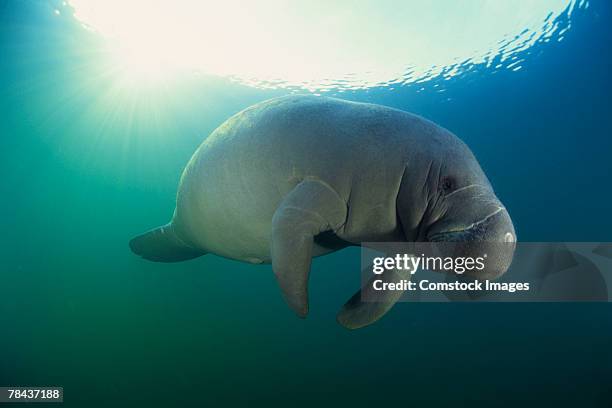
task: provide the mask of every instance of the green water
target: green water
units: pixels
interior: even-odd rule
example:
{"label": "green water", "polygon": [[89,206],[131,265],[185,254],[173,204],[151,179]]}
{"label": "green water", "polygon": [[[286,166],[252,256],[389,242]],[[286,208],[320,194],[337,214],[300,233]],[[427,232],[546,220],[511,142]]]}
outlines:
{"label": "green water", "polygon": [[[178,264],[151,264],[131,254],[126,243],[136,234],[166,222],[172,214],[177,183],[184,165],[205,136],[232,114],[256,102],[288,92],[253,89],[212,78],[188,77],[157,86],[136,89],[118,84],[116,75],[100,62],[96,39],[73,24],[49,18],[42,2],[0,2],[0,210],[0,385],[64,386],[65,407],[166,406],[472,406],[606,406],[612,399],[612,313],[608,304],[400,304],[376,325],[352,333],[335,324],[335,313],[359,286],[359,250],[353,248],[314,260],[311,281],[311,312],[306,320],[297,319],[284,304],[269,266],[249,265],[209,256]],[[548,51],[549,64],[568,68],[562,74],[566,88],[551,80],[541,59],[518,74],[449,84],[452,102],[434,92],[417,95],[410,86],[396,93],[385,90],[349,93],[339,96],[400,107],[431,117],[465,137],[481,160],[504,202],[514,211],[519,239],[609,240],[610,216],[575,218],[567,214],[603,214],[609,207],[609,139],[609,122],[595,120],[610,112],[608,58],[597,52],[609,45],[609,31],[604,28],[609,6],[598,4],[598,20],[588,16],[564,46],[580,48],[584,34],[595,50],[581,60],[603,58],[599,64],[579,64],[561,45]],[[547,136],[559,141],[548,156],[539,154]],[[519,91],[532,88],[538,114]],[[583,192],[592,184],[600,186],[583,195],[567,193],[568,184]],[[477,103],[501,92],[506,101]],[[562,169],[572,169],[578,176],[568,183]],[[487,130],[499,129],[499,139],[487,138]],[[588,99],[588,106],[562,102]],[[521,150],[523,167],[511,156]],[[541,141],[528,137],[540,129]],[[513,129],[500,129],[499,123],[517,126]]]}

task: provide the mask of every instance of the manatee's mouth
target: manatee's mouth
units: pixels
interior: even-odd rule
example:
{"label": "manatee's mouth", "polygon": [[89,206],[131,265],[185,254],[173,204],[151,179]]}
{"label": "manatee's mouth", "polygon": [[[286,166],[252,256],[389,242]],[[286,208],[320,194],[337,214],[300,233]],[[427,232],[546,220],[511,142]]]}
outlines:
{"label": "manatee's mouth", "polygon": [[[502,215],[505,211],[505,207],[499,207],[497,210],[466,228],[460,229],[454,229],[438,232],[428,235],[428,241],[433,242],[458,242],[481,241],[493,238],[491,232],[491,231]],[[513,234],[508,232],[504,236],[494,240],[496,241],[509,242],[513,242],[515,238]]]}
{"label": "manatee's mouth", "polygon": [[446,231],[433,234],[428,237],[428,241],[433,242],[459,242],[476,241],[480,240],[479,237],[484,234],[479,234],[479,231],[475,228],[469,228],[469,229],[449,231]]}
{"label": "manatee's mouth", "polygon": [[452,225],[451,220],[443,220],[444,224],[439,225],[437,229],[434,227],[428,237],[429,242],[433,243],[431,250],[447,254],[455,258],[464,257],[471,257],[475,259],[479,257],[487,258],[486,266],[477,272],[469,273],[469,276],[474,276],[480,279],[494,279],[506,272],[512,261],[516,246],[516,240],[515,231],[508,213],[503,207],[499,206],[480,220],[468,225]]}

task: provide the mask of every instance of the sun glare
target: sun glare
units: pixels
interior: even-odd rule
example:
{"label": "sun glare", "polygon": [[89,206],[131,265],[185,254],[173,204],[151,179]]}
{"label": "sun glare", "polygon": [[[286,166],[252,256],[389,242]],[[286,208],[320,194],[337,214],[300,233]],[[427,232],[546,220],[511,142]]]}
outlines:
{"label": "sun glare", "polygon": [[[183,0],[170,1],[148,0],[70,0],[77,18],[108,39],[117,65],[133,80],[159,80],[183,70],[196,71],[237,79],[248,84],[273,87],[298,87],[310,89],[343,88],[359,88],[417,81],[435,75],[453,76],[467,64],[502,62],[520,68],[520,61],[512,61],[516,53],[556,34],[560,40],[570,24],[561,27],[556,19],[565,12],[569,17],[576,4],[576,0],[524,0],[519,2],[476,0],[457,2],[443,1],[399,1],[383,0],[359,2],[359,6],[350,0],[293,2],[278,0],[243,1],[229,0],[219,1]],[[587,4],[582,0],[578,6]]]}
{"label": "sun glare", "polygon": [[126,80],[133,82],[153,83],[161,81],[176,74],[178,70],[177,59],[166,52],[161,53],[149,43],[145,41],[141,43],[132,43],[124,41],[112,44],[110,53],[112,61],[111,62],[118,72],[122,74]]}

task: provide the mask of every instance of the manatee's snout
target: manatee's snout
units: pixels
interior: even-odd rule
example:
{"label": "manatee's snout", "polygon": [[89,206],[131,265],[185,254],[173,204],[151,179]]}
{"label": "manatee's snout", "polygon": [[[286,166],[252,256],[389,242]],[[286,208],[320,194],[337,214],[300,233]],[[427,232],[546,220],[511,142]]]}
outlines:
{"label": "manatee's snout", "polygon": [[[481,201],[480,206],[464,202],[455,210],[451,208],[442,220],[432,226],[427,235],[427,240],[431,242],[444,243],[453,243],[453,245],[441,245],[442,251],[452,251],[452,257],[483,258],[485,267],[483,269],[468,271],[464,274],[482,279],[495,279],[507,271],[512,261],[516,245],[516,233],[508,211],[496,198],[495,200],[486,200],[486,204]],[[465,217],[469,214],[479,214],[478,218]]]}
{"label": "manatee's snout", "polygon": [[482,219],[463,229],[451,229],[434,233],[429,235],[429,241],[461,242],[478,241],[487,241],[507,243],[516,243],[516,237],[514,227],[507,210],[500,206]]}

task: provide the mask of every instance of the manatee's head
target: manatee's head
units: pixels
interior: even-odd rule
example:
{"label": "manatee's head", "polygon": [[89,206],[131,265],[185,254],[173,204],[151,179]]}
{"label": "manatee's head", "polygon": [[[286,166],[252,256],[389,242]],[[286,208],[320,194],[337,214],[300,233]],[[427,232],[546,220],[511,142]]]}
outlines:
{"label": "manatee's head", "polygon": [[456,243],[445,247],[454,247],[453,257],[486,257],[486,269],[465,274],[484,279],[493,279],[505,273],[512,261],[516,243],[516,236],[514,227],[508,211],[495,194],[491,185],[476,159],[468,147],[453,135],[449,134],[446,140],[438,146],[442,154],[434,155],[438,159],[430,161],[423,183],[424,187],[420,193],[424,208],[421,214],[421,219],[415,232],[416,240],[421,242]]}

